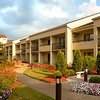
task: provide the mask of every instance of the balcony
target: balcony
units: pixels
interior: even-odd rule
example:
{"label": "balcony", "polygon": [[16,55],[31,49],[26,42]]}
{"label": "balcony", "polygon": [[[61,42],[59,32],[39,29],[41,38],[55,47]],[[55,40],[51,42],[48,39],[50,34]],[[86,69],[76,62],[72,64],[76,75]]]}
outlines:
{"label": "balcony", "polygon": [[98,47],[100,47],[100,38],[98,38]]}
{"label": "balcony", "polygon": [[16,49],[16,53],[19,54],[20,54],[20,49]]}
{"label": "balcony", "polygon": [[31,49],[32,52],[37,51],[38,51],[38,46],[32,46]]}
{"label": "balcony", "polygon": [[23,48],[21,51],[21,55],[22,53],[24,55],[26,52],[25,48],[24,50]]}
{"label": "balcony", "polygon": [[41,52],[50,51],[50,45],[47,43],[43,44],[42,44],[39,49],[40,49]]}
{"label": "balcony", "polygon": [[9,54],[12,54],[12,50],[9,50]]}
{"label": "balcony", "polygon": [[52,46],[53,51],[54,50],[61,49],[65,49],[65,43],[60,44],[62,43],[53,43]]}
{"label": "balcony", "polygon": [[84,42],[93,41],[94,39],[92,37],[91,39],[83,40],[85,39],[78,40],[74,40],[73,43],[80,42]]}
{"label": "balcony", "polygon": [[94,39],[91,38],[91,39],[86,40],[82,39],[84,40],[79,40],[73,41],[73,49],[87,49],[94,48],[95,44],[95,43]]}

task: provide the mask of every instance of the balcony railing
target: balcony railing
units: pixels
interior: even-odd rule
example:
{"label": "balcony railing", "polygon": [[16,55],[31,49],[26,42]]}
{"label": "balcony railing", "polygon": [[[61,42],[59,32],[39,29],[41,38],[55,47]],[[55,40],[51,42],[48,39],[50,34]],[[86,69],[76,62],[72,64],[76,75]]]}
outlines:
{"label": "balcony railing", "polygon": [[38,51],[38,46],[32,46],[31,49],[31,51]]}
{"label": "balcony railing", "polygon": [[39,46],[46,46],[51,44],[49,43],[44,43]]}
{"label": "balcony railing", "polygon": [[25,54],[26,50],[25,49],[21,49],[21,54]]}
{"label": "balcony railing", "polygon": [[90,38],[92,39],[83,40],[85,39],[79,40],[73,40],[73,43],[78,42],[82,42],[93,41],[95,39]]}
{"label": "balcony railing", "polygon": [[9,54],[12,54],[12,50],[9,50]]}
{"label": "balcony railing", "polygon": [[65,47],[65,43],[59,44],[61,43],[54,43],[52,44],[52,48],[53,50],[60,49],[64,49]]}

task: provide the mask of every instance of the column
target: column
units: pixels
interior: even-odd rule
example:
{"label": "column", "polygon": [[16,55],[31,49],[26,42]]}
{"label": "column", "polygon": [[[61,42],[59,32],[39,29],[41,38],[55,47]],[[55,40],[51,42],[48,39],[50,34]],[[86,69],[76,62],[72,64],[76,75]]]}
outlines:
{"label": "column", "polygon": [[10,46],[8,46],[8,60],[10,60],[10,52],[9,54],[10,50]]}
{"label": "column", "polygon": [[67,27],[67,32],[65,36],[66,36],[65,41],[68,43],[64,43],[67,45],[65,46],[67,53],[67,64],[70,66],[73,62],[73,54],[72,41],[72,32],[71,28]]}
{"label": "column", "polygon": [[31,61],[31,58],[32,57],[31,53],[32,55],[31,50],[31,41],[30,39],[29,50],[29,63],[31,64],[32,59]]}
{"label": "column", "polygon": [[42,62],[40,60],[40,38],[38,41],[38,63]]}
{"label": "column", "polygon": [[94,26],[94,38],[95,44],[94,51],[94,55],[96,58],[98,51],[98,30],[96,26]]}
{"label": "column", "polygon": [[50,36],[50,63],[52,66],[52,36]]}
{"label": "column", "polygon": [[20,42],[20,59],[22,62],[22,56],[21,51],[22,53],[22,47]]}
{"label": "column", "polygon": [[27,51],[27,44],[28,46],[27,42],[28,43],[26,39],[25,44],[25,62],[29,61],[28,60]]}
{"label": "column", "polygon": [[15,44],[16,43],[12,42],[12,61],[14,59],[16,55],[16,51]]}

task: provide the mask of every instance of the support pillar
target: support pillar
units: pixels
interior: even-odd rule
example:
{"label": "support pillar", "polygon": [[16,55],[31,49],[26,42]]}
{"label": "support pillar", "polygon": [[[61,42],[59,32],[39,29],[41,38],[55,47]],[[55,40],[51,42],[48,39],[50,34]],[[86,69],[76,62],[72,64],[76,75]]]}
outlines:
{"label": "support pillar", "polygon": [[52,66],[52,37],[50,35],[50,63]]}
{"label": "support pillar", "polygon": [[31,60],[32,62],[31,58],[32,54],[31,56],[32,52],[31,54],[31,41],[30,39],[29,51],[29,61],[30,65],[32,63]]}
{"label": "support pillar", "polygon": [[15,58],[16,54],[15,44],[16,43],[12,42],[12,60]]}
{"label": "support pillar", "polygon": [[66,48],[67,54],[67,63],[70,67],[73,62],[73,54],[72,41],[72,32],[71,28],[67,27],[66,40],[67,43],[64,43],[68,46],[64,46],[68,48]]}
{"label": "support pillar", "polygon": [[94,56],[96,57],[98,53],[98,31],[97,27],[94,26],[94,39],[95,43],[94,52]]}
{"label": "support pillar", "polygon": [[40,38],[38,41],[38,63],[42,62],[40,60]]}

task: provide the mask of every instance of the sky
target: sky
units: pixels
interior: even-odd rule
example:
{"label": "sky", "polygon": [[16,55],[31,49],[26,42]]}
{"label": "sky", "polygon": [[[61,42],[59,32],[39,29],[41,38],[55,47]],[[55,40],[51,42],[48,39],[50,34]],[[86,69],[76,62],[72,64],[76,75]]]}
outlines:
{"label": "sky", "polygon": [[41,31],[55,26],[63,24],[71,20],[73,20],[79,18],[95,13],[100,12],[100,0],[0,0],[0,33],[4,34],[8,36],[8,39],[13,40],[30,35],[30,34],[34,34]]}

